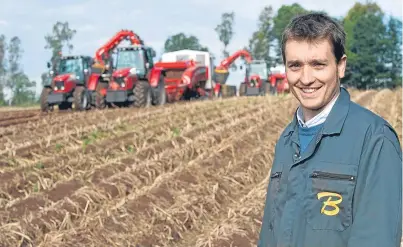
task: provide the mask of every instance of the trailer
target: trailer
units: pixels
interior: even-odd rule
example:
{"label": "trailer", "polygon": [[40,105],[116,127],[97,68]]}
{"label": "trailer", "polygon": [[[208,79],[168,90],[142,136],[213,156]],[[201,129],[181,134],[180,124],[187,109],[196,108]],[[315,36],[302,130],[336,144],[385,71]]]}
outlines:
{"label": "trailer", "polygon": [[160,60],[156,65],[163,73],[168,90],[178,90],[178,96],[174,99],[178,100],[204,99],[213,97],[214,90],[216,83],[213,79],[212,73],[214,68],[213,63],[213,58],[209,52],[185,49],[183,50],[163,53]]}

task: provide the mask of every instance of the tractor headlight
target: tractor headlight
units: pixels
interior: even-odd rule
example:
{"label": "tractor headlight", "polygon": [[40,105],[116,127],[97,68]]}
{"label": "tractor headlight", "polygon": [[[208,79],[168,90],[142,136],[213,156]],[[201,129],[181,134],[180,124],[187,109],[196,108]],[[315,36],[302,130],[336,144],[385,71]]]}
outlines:
{"label": "tractor headlight", "polygon": [[64,90],[66,88],[63,86],[61,86],[61,90]]}
{"label": "tractor headlight", "polygon": [[122,83],[121,84],[122,89],[124,86],[125,88],[125,83],[124,82]]}

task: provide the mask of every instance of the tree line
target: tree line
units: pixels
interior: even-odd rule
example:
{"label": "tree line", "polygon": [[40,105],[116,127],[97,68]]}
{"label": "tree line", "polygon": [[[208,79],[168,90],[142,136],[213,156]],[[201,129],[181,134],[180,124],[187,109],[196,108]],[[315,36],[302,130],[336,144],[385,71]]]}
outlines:
{"label": "tree line", "polygon": [[[402,35],[402,21],[395,17],[386,15],[376,3],[356,3],[343,17],[331,17],[344,27],[347,35],[346,45],[348,60],[346,75],[342,82],[344,85],[360,89],[381,88],[385,87],[393,88],[402,84]],[[270,5],[265,6],[258,15],[256,28],[245,47],[255,59],[265,60],[269,68],[283,64],[280,47],[282,32],[291,19],[298,15],[313,12],[313,10],[306,9],[297,3],[289,5],[283,5],[275,12]],[[17,105],[32,104],[38,100],[35,96],[35,87],[37,82],[30,80],[21,67],[20,61],[23,54],[20,37],[14,36],[8,42],[4,35],[0,35],[0,105],[10,104]],[[77,31],[69,27],[69,23],[57,21],[54,25],[51,33],[44,36],[46,44],[44,48],[51,51],[51,65],[55,65],[59,54],[64,48],[72,51],[74,47],[72,41]],[[221,20],[214,29],[222,45],[221,58],[228,57],[233,51],[229,51],[228,47],[233,39],[236,16],[234,12],[226,12],[221,14]],[[201,44],[197,36],[180,32],[167,38],[164,44],[164,52],[186,49],[209,51],[209,47]],[[8,90],[12,96],[10,102],[5,102],[4,90]],[[42,85],[49,78],[47,73],[42,73]]]}
{"label": "tree line", "polygon": [[[376,3],[357,3],[342,17],[331,17],[344,27],[347,36],[346,47],[348,59],[345,78],[341,81],[346,86],[360,89],[381,88],[393,88],[402,84],[402,35],[402,21],[395,17],[386,15]],[[244,48],[250,52],[254,59],[265,60],[269,68],[283,64],[280,45],[283,31],[292,18],[298,15],[313,12],[313,10],[307,10],[297,3],[290,5],[282,5],[275,13],[270,5],[264,7],[259,14],[256,28],[249,40],[248,44]],[[225,58],[229,55],[228,46],[232,40],[234,34],[235,12],[222,13],[221,22],[216,26],[215,30],[219,39],[223,45],[222,53]],[[165,44],[165,51],[173,51],[183,49],[196,49],[208,51],[208,48],[200,44],[199,40],[193,35],[187,36],[183,33],[179,33],[168,38]]]}

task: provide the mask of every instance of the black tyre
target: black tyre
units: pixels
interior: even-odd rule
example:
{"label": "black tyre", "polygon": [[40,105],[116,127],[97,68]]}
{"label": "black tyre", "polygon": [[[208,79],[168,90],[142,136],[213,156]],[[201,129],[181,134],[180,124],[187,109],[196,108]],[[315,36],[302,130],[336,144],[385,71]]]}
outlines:
{"label": "black tyre", "polygon": [[244,96],[246,93],[246,84],[245,83],[241,83],[240,86],[239,92],[239,96]]}
{"label": "black tyre", "polygon": [[163,77],[161,77],[157,87],[153,88],[151,88],[152,94],[152,104],[155,105],[162,105],[166,104],[167,98],[166,92],[165,85]]}
{"label": "black tyre", "polygon": [[270,94],[272,95],[276,95],[277,94],[277,90],[276,87],[275,87],[270,84],[269,83],[270,87]]}
{"label": "black tyre", "polygon": [[77,86],[73,94],[74,99],[73,103],[74,105],[74,109],[77,111],[82,111],[88,109],[89,100],[88,95],[84,86]]}
{"label": "black tyre", "polygon": [[52,91],[51,88],[46,87],[44,88],[43,89],[40,98],[41,107],[41,111],[43,112],[47,112],[51,110],[51,106],[49,105],[47,100],[48,98],[49,93]]}
{"label": "black tyre", "polygon": [[137,107],[147,107],[151,106],[152,102],[152,91],[148,81],[138,81],[135,86],[133,90],[134,96],[134,106]]}
{"label": "black tyre", "polygon": [[268,83],[266,81],[262,81],[261,87],[260,90],[260,94],[261,96],[265,96],[267,91],[267,87],[269,87]]}
{"label": "black tyre", "polygon": [[106,102],[105,98],[101,93],[102,89],[107,88],[107,83],[98,82],[98,84],[96,88],[95,105],[96,108],[99,109],[104,109],[106,106]]}

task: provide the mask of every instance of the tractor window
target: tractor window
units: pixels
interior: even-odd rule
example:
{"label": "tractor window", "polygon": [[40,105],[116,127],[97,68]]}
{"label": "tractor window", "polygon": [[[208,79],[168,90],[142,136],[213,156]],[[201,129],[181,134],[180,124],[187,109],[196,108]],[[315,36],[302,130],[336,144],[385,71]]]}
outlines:
{"label": "tractor window", "polygon": [[58,73],[61,74],[69,74],[73,73],[80,76],[83,70],[83,62],[81,58],[76,58],[78,59],[64,59],[60,60],[59,65]]}
{"label": "tractor window", "polygon": [[268,76],[268,71],[266,65],[267,64],[252,64],[251,66],[250,64],[250,69],[249,74],[251,75],[255,74],[260,76],[258,77],[265,78]]}
{"label": "tractor window", "polygon": [[143,50],[120,50],[117,56],[116,67],[117,69],[128,68],[136,68],[140,73],[143,72],[144,74],[145,64],[144,54]]}
{"label": "tractor window", "polygon": [[153,63],[153,58],[152,54],[153,56],[151,49],[147,49],[146,52],[146,56],[147,54],[146,59],[147,57],[146,62],[148,62],[150,65],[149,69],[150,68],[152,68],[154,64]]}

